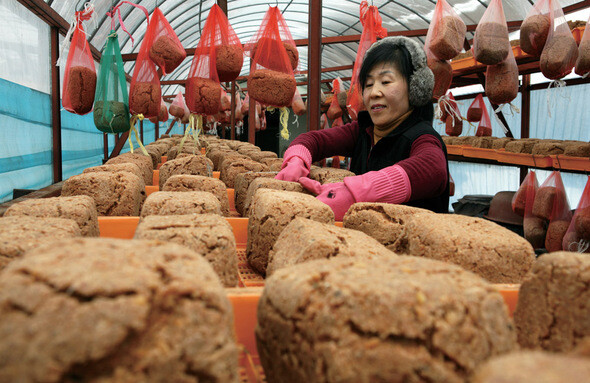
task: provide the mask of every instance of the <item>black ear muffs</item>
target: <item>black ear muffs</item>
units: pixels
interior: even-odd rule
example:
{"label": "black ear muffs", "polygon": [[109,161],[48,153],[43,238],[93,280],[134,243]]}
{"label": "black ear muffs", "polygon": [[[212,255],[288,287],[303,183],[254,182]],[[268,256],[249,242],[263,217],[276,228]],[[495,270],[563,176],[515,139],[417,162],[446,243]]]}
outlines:
{"label": "black ear muffs", "polygon": [[413,40],[403,36],[391,36],[378,41],[371,46],[366,53],[381,46],[381,49],[398,46],[406,48],[410,56],[414,71],[410,77],[408,86],[409,90],[408,98],[410,106],[419,107],[431,102],[434,85],[434,75],[427,65],[426,55],[422,46]]}

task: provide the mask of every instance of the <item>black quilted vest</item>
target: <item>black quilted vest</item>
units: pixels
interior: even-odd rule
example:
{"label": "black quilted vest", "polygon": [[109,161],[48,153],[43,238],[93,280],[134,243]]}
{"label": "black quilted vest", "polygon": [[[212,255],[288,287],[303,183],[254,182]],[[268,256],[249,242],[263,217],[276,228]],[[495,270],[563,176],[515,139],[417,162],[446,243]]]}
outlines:
{"label": "black quilted vest", "polygon": [[[394,164],[409,157],[412,144],[420,135],[429,134],[435,136],[440,142],[447,158],[446,147],[439,134],[433,129],[432,124],[419,118],[418,113],[414,112],[387,136],[382,138],[373,147],[371,135],[366,130],[373,125],[368,112],[360,112],[358,118],[360,133],[354,149],[354,153],[352,157],[350,170],[358,175],[371,171],[377,171]],[[425,199],[408,201],[405,205],[423,208],[439,213],[448,213],[449,195],[449,183],[448,180],[445,190],[441,195]],[[448,160],[446,166],[448,176]]]}

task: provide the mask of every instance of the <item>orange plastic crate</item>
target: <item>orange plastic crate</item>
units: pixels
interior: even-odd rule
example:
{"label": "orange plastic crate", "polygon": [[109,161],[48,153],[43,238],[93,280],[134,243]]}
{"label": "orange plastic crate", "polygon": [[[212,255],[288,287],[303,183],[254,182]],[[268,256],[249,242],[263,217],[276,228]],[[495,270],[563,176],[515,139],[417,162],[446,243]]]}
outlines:
{"label": "orange plastic crate", "polygon": [[213,171],[212,174],[213,172],[213,177],[217,179],[220,179],[220,172],[218,171]]}
{"label": "orange plastic crate", "polygon": [[157,186],[159,186],[159,170],[157,169],[153,171],[153,174],[152,185]]}
{"label": "orange plastic crate", "polygon": [[146,185],[145,190],[146,188],[146,196],[148,196],[153,193],[159,191],[159,186],[155,185],[157,186],[150,185]]}

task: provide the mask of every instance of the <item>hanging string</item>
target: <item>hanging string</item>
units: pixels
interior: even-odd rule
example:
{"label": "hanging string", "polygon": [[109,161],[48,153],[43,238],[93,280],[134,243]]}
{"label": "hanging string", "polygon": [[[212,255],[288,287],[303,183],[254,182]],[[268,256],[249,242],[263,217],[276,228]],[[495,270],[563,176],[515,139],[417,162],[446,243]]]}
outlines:
{"label": "hanging string", "polygon": [[71,43],[71,39],[73,34],[76,29],[79,29],[85,36],[85,42],[87,42],[87,35],[86,31],[82,28],[82,21],[87,21],[92,20],[96,21],[94,17],[94,4],[90,1],[84,4],[84,11],[76,11],[74,20],[72,21],[60,48],[59,56],[57,61],[55,65],[60,67],[64,62],[67,57],[64,53],[69,47]]}
{"label": "hanging string", "polygon": [[[125,0],[122,1],[109,12],[105,13],[113,19],[116,13],[118,15],[119,23],[123,31],[128,34],[132,42],[132,48],[134,45],[134,39],[132,35],[128,32],[123,22],[120,9],[121,5],[126,3],[143,11],[146,16],[149,27],[149,14],[146,8],[137,4]],[[113,30],[113,21],[111,24]]]}
{"label": "hanging string", "polygon": [[145,119],[144,118],[143,114],[137,114],[139,115],[134,115],[131,120],[131,126],[130,133],[128,137],[130,148],[131,153],[133,153],[134,149],[131,136],[131,132],[133,132],[135,136],[136,140],[142,151],[144,155],[149,156],[149,154],[142,143],[139,136],[136,126],[137,121],[141,121]]}
{"label": "hanging string", "polygon": [[290,136],[290,134],[288,128],[288,124],[289,112],[287,108],[288,107],[281,107],[280,110],[280,115],[279,119],[281,128],[280,133],[281,137],[286,140],[288,140]]}
{"label": "hanging string", "polygon": [[551,94],[550,89],[554,86],[558,91],[559,95],[562,95],[563,88],[567,85],[565,81],[561,79],[557,79],[559,80],[554,80],[550,82],[548,87],[547,90],[547,102],[548,114],[550,118],[552,117],[551,110]]}

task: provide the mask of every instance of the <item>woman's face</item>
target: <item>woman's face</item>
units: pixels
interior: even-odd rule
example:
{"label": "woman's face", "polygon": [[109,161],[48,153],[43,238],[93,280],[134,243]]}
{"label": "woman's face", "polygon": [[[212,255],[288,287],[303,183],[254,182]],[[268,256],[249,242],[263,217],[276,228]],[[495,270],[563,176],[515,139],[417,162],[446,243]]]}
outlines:
{"label": "woman's face", "polygon": [[363,91],[363,102],[370,115],[376,129],[385,130],[398,118],[409,111],[408,90],[407,82],[400,72],[392,64],[386,63],[379,63],[372,68],[367,77]]}

